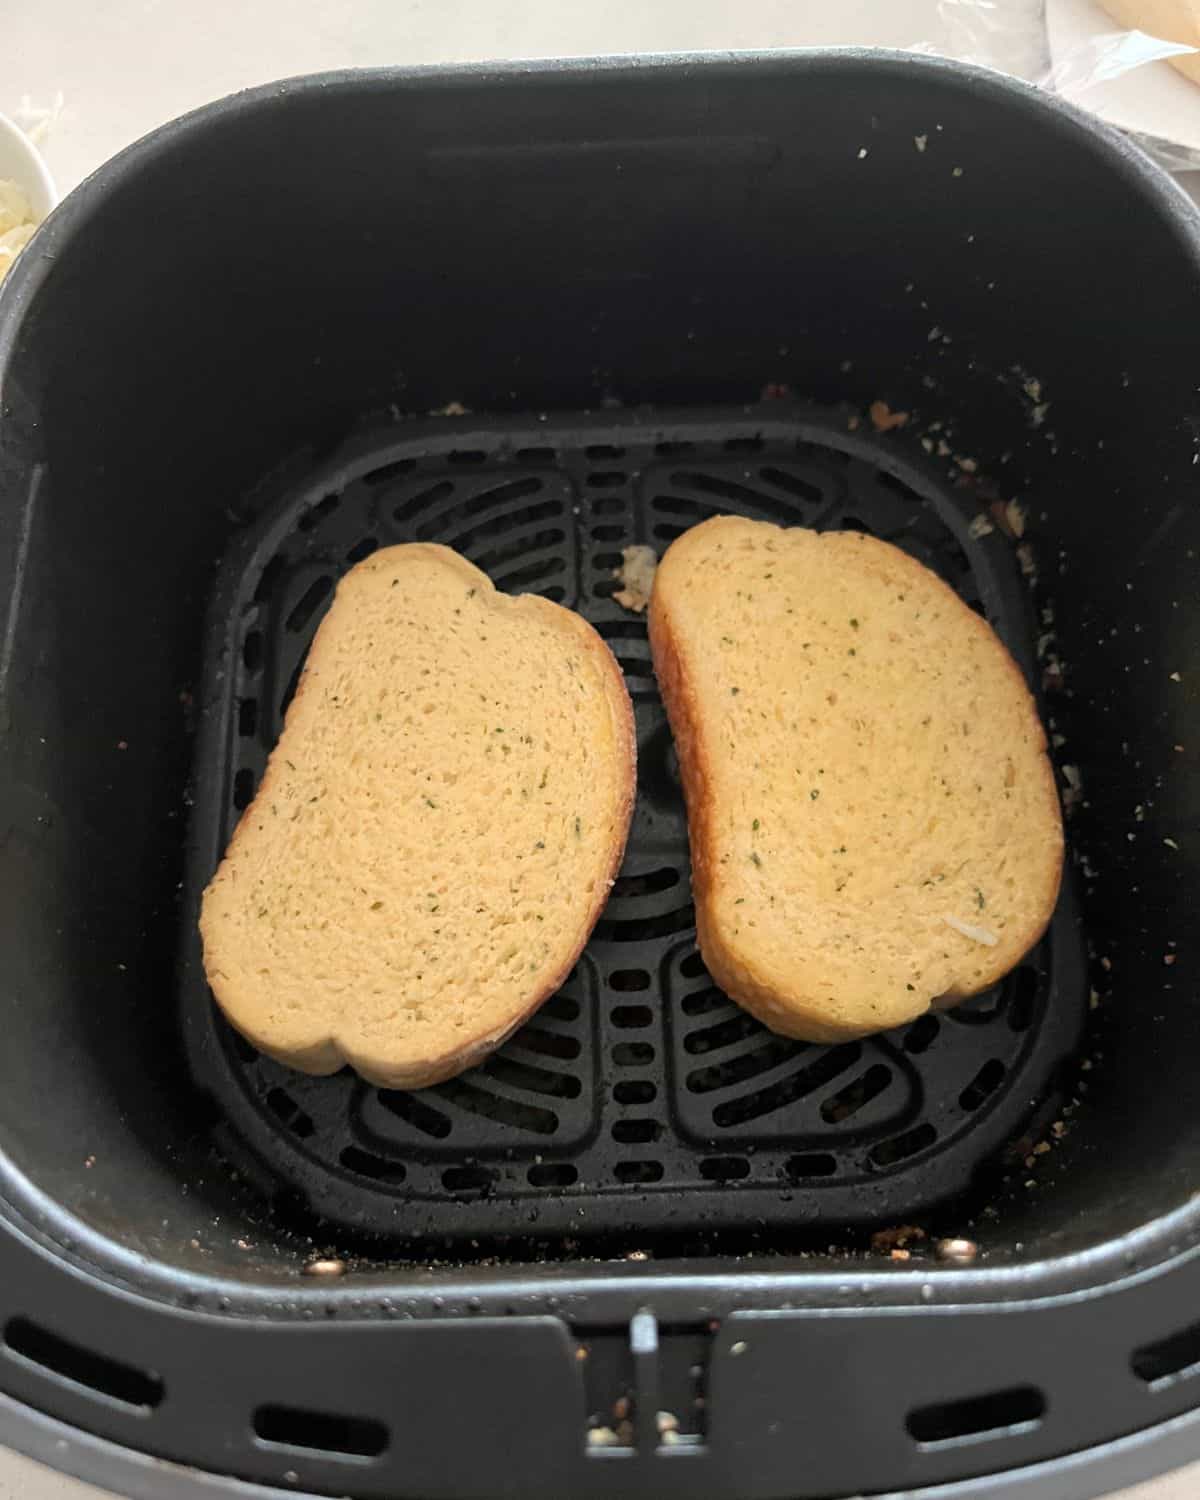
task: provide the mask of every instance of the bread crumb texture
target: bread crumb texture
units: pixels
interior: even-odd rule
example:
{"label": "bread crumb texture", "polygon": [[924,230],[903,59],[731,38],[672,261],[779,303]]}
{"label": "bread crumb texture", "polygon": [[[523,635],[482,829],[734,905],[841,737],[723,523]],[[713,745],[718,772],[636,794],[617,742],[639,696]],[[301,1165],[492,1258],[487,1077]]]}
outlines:
{"label": "bread crumb texture", "polygon": [[671,545],[660,564],[649,614],[654,662],[677,743],[688,808],[700,949],[718,984],[774,1030],[820,1043],[882,1031],[992,986],[1041,937],[1056,902],[1064,854],[1061,815],[1044,733],[1025,680],[992,629],[929,570],[889,543],[855,532],[815,532],[720,516],[691,529]]}
{"label": "bread crumb texture", "polygon": [[200,922],[208,981],[230,1021],[259,1049],[303,1071],[328,1074],[349,1061],[369,1082],[417,1088],[454,1075],[498,1045],[565,979],[590,934],[622,857],[632,807],[635,753],[630,702],[615,661],[597,634],[575,613],[535,596],[506,597],[472,564],[440,545],[403,545],[378,552],[345,575],[318,633],[262,783],[204,897]]}

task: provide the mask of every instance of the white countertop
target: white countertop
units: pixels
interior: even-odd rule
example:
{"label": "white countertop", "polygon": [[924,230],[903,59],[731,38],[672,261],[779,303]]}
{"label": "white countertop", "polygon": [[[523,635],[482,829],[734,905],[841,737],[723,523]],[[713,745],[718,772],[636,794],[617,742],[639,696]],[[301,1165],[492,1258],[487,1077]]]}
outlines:
{"label": "white countertop", "polygon": [[[325,0],[320,7],[294,4],[294,0],[11,0],[0,8],[0,111],[14,115],[25,97],[34,108],[49,108],[61,94],[62,108],[44,146],[45,156],[64,194],[110,155],[154,127],[202,103],[243,87],[306,72],[340,67],[654,51],[723,50],[846,44],[949,47],[955,40],[953,7],[930,0],[760,0],[751,5],[732,5],[729,0],[612,0],[589,5],[580,0]],[[0,1450],[0,1500],[84,1500],[102,1493]],[[1120,1500],[1193,1500],[1200,1492],[1200,1465],[1125,1493]],[[999,0],[1007,15],[1039,12],[1039,0]],[[1027,67],[1026,57],[1007,65]]]}
{"label": "white countertop", "polygon": [[[107,1493],[52,1472],[18,1455],[5,1453],[0,1449],[0,1500],[109,1500]],[[1172,1475],[1128,1490],[1112,1500],[1194,1500],[1200,1492],[1200,1464]]]}

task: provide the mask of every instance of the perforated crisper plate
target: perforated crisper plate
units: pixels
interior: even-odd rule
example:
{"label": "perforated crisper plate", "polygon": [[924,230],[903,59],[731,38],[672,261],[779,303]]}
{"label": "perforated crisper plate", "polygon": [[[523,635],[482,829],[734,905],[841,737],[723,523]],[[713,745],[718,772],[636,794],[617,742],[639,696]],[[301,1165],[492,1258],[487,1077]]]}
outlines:
{"label": "perforated crisper plate", "polygon": [[667,417],[616,413],[533,422],[461,419],[392,425],[356,443],[249,532],[218,582],[196,790],[192,912],[277,737],[301,664],[340,574],[380,545],[428,539],[454,546],[508,591],[534,591],[582,611],[616,652],[635,704],[639,751],[639,798],[626,860],[606,911],[573,976],[520,1033],[478,1069],[418,1094],[372,1088],[349,1073],[309,1079],[260,1056],[226,1026],[208,997],[193,934],[184,1024],[195,1071],[223,1111],[228,1148],[249,1155],[321,1217],[344,1226],[421,1238],[498,1237],[777,1226],[816,1227],[902,1219],[967,1187],[974,1173],[1019,1134],[1079,1038],[1084,980],[1077,925],[1064,898],[1047,939],[999,988],[952,1011],[871,1040],[824,1048],[776,1038],[715,988],[695,948],[685,819],[674,752],[652,673],[645,621],[613,601],[622,546],[639,541],[661,549],[689,525],[720,512],[825,528],[860,528],[893,541],[933,568],[994,624],[1028,674],[1033,673],[1032,615],[1007,538],[968,534],[975,504],[886,438],[847,432],[844,417],[776,403],[757,408]]}

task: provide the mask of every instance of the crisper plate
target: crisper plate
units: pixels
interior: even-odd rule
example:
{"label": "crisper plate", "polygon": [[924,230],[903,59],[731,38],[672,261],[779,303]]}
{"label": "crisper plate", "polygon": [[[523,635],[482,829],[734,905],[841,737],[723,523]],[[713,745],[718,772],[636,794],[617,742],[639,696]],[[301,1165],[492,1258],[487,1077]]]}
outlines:
{"label": "crisper plate", "polygon": [[376,548],[410,540],[450,544],[510,592],[533,591],[582,611],[614,649],[634,701],[639,749],[639,794],[627,855],[607,908],[573,976],[521,1031],[479,1068],[418,1093],[373,1088],[349,1072],[309,1079],[261,1056],[226,1025],[208,996],[193,935],[184,1021],[193,1067],[223,1113],[223,1148],[334,1225],[421,1239],[478,1240],[477,1250],[511,1238],[707,1229],[833,1228],[903,1218],[967,1188],[976,1172],[1019,1135],[1078,1040],[1084,1007],[1082,946],[1067,892],[1045,940],[1002,985],[956,1009],[871,1040],[819,1047],[775,1037],[716,988],[696,951],[685,818],[675,754],[651,668],[645,619],[614,602],[622,546],[639,541],[661,550],[685,528],[718,512],[823,528],[859,528],[894,542],[934,569],[995,625],[1028,676],[1034,672],[1032,611],[1009,539],[968,533],[977,503],[882,436],[849,430],[846,417],[772,401],[760,407],[675,416],[614,414],[491,422],[468,417],[382,426],[302,482],[249,531],[218,579],[204,699],[208,716],[197,773],[190,913],[261,776],[312,638],[341,574]]}

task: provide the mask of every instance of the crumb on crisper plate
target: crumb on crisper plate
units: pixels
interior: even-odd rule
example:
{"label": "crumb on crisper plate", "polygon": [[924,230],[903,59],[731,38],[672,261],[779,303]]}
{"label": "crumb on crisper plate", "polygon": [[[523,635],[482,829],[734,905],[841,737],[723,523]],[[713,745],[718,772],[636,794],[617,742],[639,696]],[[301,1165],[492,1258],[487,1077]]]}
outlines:
{"label": "crumb on crisper plate", "polygon": [[614,575],[624,586],[613,595],[617,603],[634,612],[640,613],[645,610],[649,602],[657,565],[657,557],[652,547],[639,544],[622,548],[622,566],[614,571]]}

